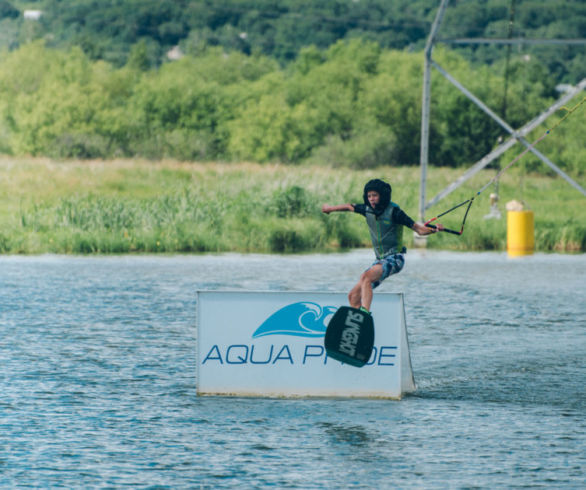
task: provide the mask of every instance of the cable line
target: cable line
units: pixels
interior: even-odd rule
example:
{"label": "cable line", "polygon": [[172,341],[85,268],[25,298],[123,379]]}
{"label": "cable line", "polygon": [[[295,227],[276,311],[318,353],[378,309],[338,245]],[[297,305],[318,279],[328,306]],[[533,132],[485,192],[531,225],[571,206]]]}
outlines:
{"label": "cable line", "polygon": [[476,197],[478,196],[492,184],[499,179],[501,175],[514,165],[518,161],[528,152],[533,149],[536,145],[544,139],[583,104],[586,102],[586,97],[582,97],[584,98],[574,106],[570,108],[563,106],[558,110],[565,110],[566,114],[560,120],[547,130],[538,138],[532,143],[525,148],[525,150],[518,155],[509,163],[498,172],[495,176],[476,192],[473,196],[432,218],[427,221],[424,225],[434,229],[438,227],[430,224],[439,218],[467,204],[468,205],[459,231],[443,228],[443,231],[458,235],[462,235],[464,230],[465,223],[471,206]]}

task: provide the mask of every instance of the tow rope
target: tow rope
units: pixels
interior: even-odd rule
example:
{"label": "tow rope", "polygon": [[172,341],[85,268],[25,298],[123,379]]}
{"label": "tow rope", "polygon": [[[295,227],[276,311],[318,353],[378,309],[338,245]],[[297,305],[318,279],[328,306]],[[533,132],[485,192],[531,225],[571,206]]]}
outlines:
{"label": "tow rope", "polygon": [[459,231],[450,229],[443,227],[438,230],[457,235],[462,235],[468,214],[471,206],[474,200],[506,171],[511,167],[555,129],[574,112],[586,101],[586,96],[581,101],[571,108],[563,106],[558,109],[568,111],[558,122],[548,129],[522,152],[503,168],[489,181],[479,190],[473,196],[466,200],[441,213],[425,222],[424,226],[435,229],[438,227],[430,223],[468,203],[461,226]]}

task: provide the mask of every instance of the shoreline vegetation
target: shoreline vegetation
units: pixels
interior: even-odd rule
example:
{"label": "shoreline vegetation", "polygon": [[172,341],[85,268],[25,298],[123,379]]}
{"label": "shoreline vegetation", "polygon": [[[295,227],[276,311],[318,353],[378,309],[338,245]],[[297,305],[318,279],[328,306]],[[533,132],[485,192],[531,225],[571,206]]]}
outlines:
{"label": "shoreline vegetation", "polygon": [[[322,203],[361,202],[364,182],[375,177],[390,181],[393,188],[392,199],[417,220],[420,170],[417,166],[352,170],[326,166],[241,163],[188,163],[175,161],[121,160],[75,160],[61,161],[48,159],[0,157],[0,254],[105,254],[235,252],[244,253],[302,253],[331,252],[371,246],[367,229],[361,217],[348,213],[322,214]],[[582,196],[560,178],[524,173],[521,166],[510,170],[501,177],[499,185],[501,219],[483,219],[490,211],[489,198],[493,186],[476,198],[468,217],[464,234],[460,237],[443,233],[428,238],[428,248],[463,251],[504,251],[506,247],[506,203],[513,199],[523,201],[535,214],[535,251],[580,253],[586,251],[586,213]],[[470,197],[495,175],[495,170],[484,170],[427,212],[428,219]],[[461,169],[431,167],[428,173],[428,199],[462,174]],[[465,206],[441,219],[445,226],[459,230]],[[404,237],[407,248],[414,246],[412,232],[405,232]]]}

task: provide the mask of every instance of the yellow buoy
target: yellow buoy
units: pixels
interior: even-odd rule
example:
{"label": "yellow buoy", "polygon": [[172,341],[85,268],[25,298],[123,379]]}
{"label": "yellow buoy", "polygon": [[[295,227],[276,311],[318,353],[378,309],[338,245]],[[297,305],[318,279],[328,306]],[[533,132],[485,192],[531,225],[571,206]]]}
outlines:
{"label": "yellow buoy", "polygon": [[534,218],[533,211],[524,210],[522,211],[507,211],[507,252],[510,257],[529,255],[533,254],[534,248]]}

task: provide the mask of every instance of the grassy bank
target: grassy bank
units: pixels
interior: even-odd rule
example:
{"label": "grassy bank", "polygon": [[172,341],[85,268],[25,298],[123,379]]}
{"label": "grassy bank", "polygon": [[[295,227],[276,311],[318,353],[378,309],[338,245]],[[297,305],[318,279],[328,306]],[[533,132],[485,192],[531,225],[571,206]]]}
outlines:
{"label": "grassy bank", "polygon": [[[4,159],[0,160],[0,253],[145,253],[240,252],[319,252],[370,246],[367,229],[361,216],[340,213],[327,216],[320,213],[321,203],[360,202],[364,182],[377,176],[390,180],[393,186],[393,199],[413,218],[417,218],[419,179],[419,168],[411,167],[358,171],[320,167],[242,164],[194,164],[129,160],[113,161],[75,161],[61,162],[39,159]],[[584,252],[586,248],[586,209],[584,198],[561,179],[534,175],[521,175],[517,169],[511,169],[500,181],[500,206],[504,218],[500,220],[483,220],[489,210],[489,188],[477,199],[471,209],[464,236],[440,234],[428,239],[428,247],[455,250],[504,250],[506,239],[505,203],[511,199],[524,200],[535,213],[536,249],[542,251]],[[432,216],[471,196],[494,175],[494,171],[484,171],[429,211],[427,216]],[[428,195],[432,196],[460,175],[462,171],[450,169],[430,169]],[[458,229],[464,212],[462,208],[445,217],[443,224]],[[412,233],[405,233],[407,247],[412,243]]]}

